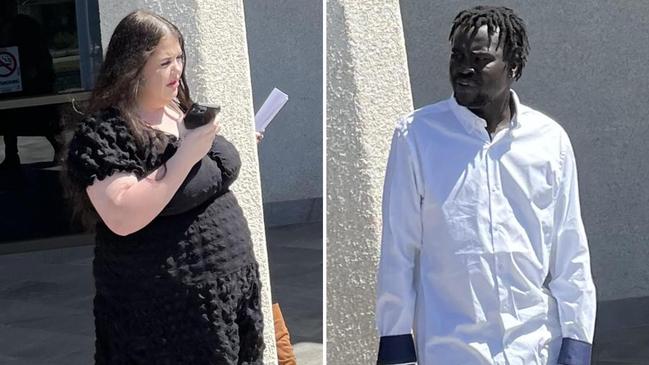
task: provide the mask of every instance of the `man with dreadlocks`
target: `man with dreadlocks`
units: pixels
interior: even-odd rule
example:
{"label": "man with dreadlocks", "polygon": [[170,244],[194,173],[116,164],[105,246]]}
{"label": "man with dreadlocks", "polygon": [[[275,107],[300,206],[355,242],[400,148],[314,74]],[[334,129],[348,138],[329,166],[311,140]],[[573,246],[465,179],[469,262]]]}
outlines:
{"label": "man with dreadlocks", "polygon": [[480,6],[459,12],[450,31],[451,52],[449,70],[454,95],[447,100],[418,109],[399,122],[393,137],[386,175],[383,200],[383,234],[377,286],[377,324],[380,337],[378,364],[403,364],[407,363],[457,365],[486,364],[537,365],[556,364],[581,365],[590,364],[596,305],[595,288],[592,281],[588,246],[580,212],[575,158],[567,133],[552,119],[520,103],[510,85],[521,76],[529,52],[525,24],[510,8]]}

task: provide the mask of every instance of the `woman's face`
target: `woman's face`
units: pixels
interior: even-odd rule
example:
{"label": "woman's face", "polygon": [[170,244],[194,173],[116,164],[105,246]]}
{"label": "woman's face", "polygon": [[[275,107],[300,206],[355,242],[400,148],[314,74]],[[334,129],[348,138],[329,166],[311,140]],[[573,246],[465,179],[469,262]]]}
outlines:
{"label": "woman's face", "polygon": [[141,106],[148,108],[161,108],[167,105],[177,96],[178,90],[179,82],[183,69],[183,56],[179,41],[174,35],[165,35],[160,41],[144,66],[141,77],[145,80],[140,83],[138,94],[138,101]]}

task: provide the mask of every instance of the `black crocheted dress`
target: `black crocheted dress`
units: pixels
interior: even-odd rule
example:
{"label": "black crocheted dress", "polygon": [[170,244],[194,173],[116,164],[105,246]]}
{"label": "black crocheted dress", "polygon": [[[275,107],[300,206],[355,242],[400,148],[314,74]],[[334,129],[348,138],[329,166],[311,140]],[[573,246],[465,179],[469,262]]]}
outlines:
{"label": "black crocheted dress", "polygon": [[[95,364],[262,364],[263,325],[257,264],[253,252],[250,233],[242,211],[234,195],[228,188],[236,178],[240,167],[240,161],[237,150],[221,136],[217,136],[209,153],[196,164],[163,212],[143,229],[125,236],[115,234],[100,220],[96,228],[96,245],[93,265],[96,291],[94,306],[96,333]],[[81,189],[116,172],[130,172],[142,179],[165,163],[174,154],[180,143],[174,136],[161,132],[156,135],[166,140],[162,147],[154,148],[149,138],[148,147],[137,149],[132,133],[114,108],[82,120],[70,144],[68,159],[68,177]]]}

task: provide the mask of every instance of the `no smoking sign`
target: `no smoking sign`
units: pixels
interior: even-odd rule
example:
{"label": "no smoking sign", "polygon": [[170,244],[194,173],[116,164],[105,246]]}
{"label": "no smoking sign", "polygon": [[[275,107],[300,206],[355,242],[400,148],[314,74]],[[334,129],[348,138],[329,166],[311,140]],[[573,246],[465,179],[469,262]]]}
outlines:
{"label": "no smoking sign", "polygon": [[0,93],[4,93],[22,91],[22,86],[20,72],[20,67],[18,47],[12,47],[0,48]]}

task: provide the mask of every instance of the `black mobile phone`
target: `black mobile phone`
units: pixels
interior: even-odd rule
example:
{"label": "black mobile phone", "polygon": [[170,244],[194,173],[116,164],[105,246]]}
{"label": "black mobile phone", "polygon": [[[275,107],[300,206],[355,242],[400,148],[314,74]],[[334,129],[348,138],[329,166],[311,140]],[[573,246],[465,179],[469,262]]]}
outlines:
{"label": "black mobile phone", "polygon": [[209,104],[202,104],[194,103],[184,119],[185,128],[189,129],[193,129],[204,125],[213,121],[217,114],[220,112],[221,108],[219,105]]}

